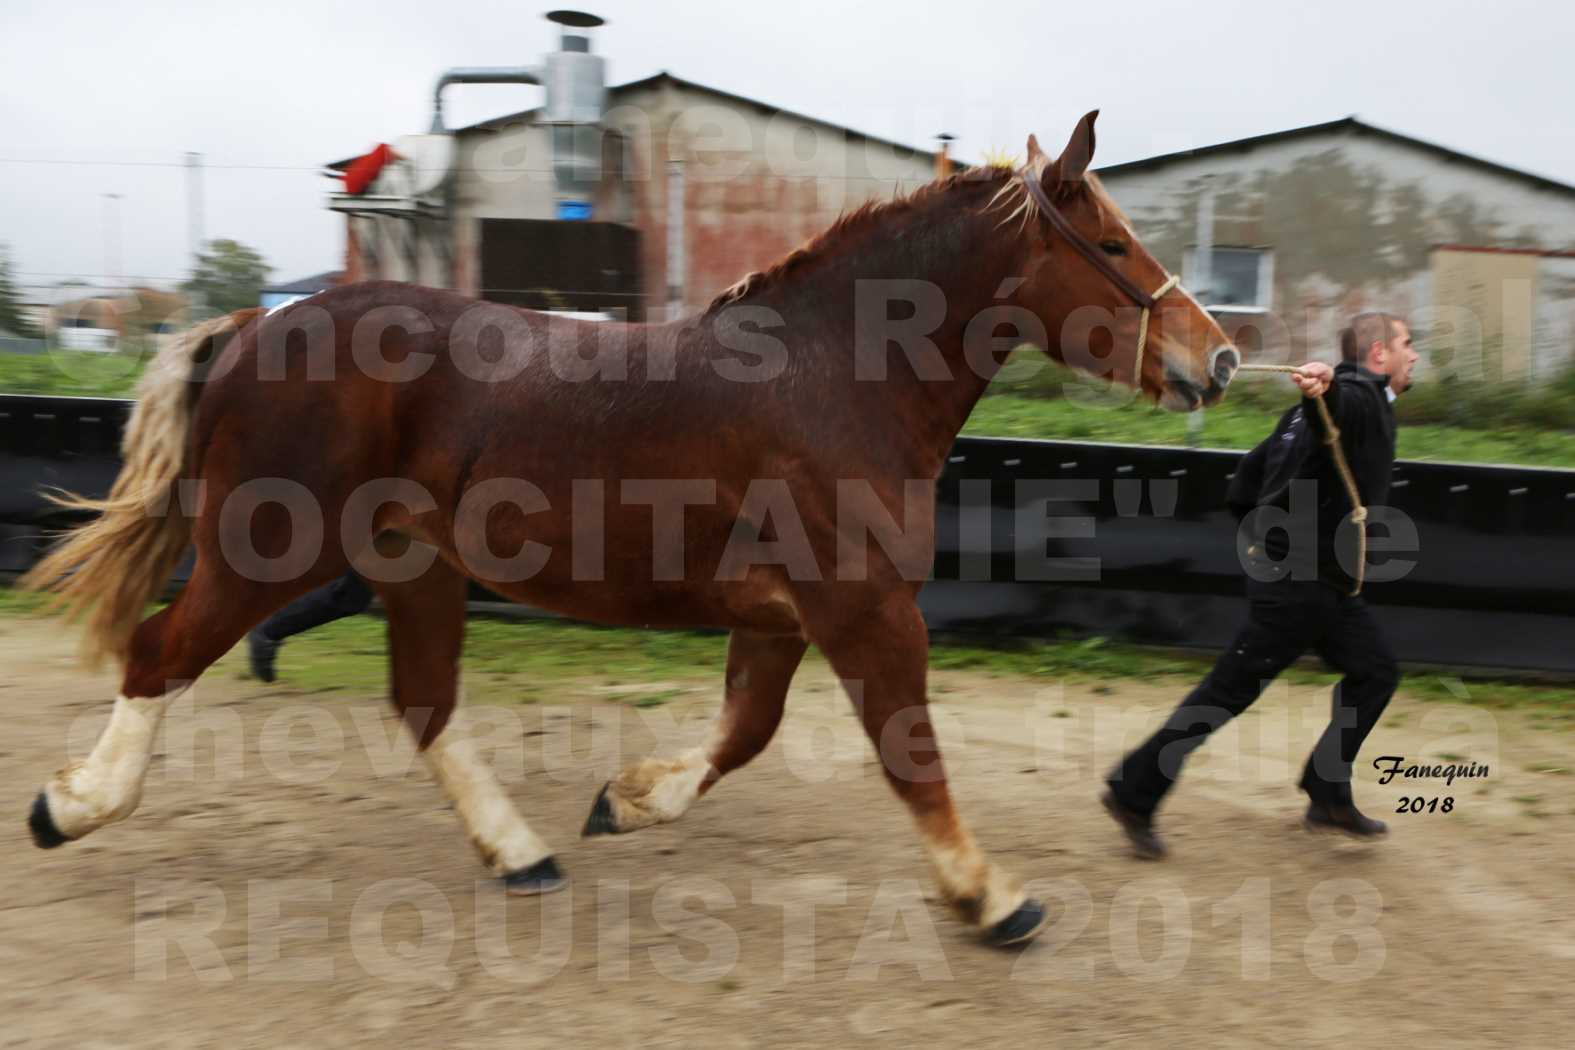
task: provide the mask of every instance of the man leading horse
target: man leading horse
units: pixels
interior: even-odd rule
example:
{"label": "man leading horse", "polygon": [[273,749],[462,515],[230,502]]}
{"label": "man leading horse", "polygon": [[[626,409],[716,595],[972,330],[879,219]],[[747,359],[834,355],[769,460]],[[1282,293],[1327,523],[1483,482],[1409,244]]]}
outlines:
{"label": "man leading horse", "polygon": [[[1283,416],[1273,433],[1242,460],[1226,498],[1243,522],[1248,621],[1208,674],[1159,729],[1109,773],[1103,803],[1141,858],[1160,859],[1168,851],[1154,824],[1155,812],[1173,785],[1187,756],[1225,723],[1248,708],[1279,673],[1311,648],[1344,676],[1334,689],[1332,718],[1305,765],[1299,788],[1310,798],[1304,822],[1310,830],[1333,831],[1369,841],[1386,835],[1386,824],[1363,814],[1355,805],[1351,785],[1352,763],[1398,685],[1399,673],[1384,634],[1360,594],[1366,551],[1363,503],[1382,506],[1387,499],[1395,453],[1394,398],[1409,388],[1417,356],[1406,321],[1384,313],[1363,313],[1342,332],[1342,362],[1335,368],[1313,362],[1291,373],[1305,400]],[[1293,543],[1297,517],[1315,517],[1315,544]],[[1331,449],[1338,442],[1347,471]],[[1353,482],[1359,501],[1350,497],[1346,481]],[[1314,399],[1322,397],[1328,412],[1319,411]],[[1317,502],[1297,499],[1306,492]]]}

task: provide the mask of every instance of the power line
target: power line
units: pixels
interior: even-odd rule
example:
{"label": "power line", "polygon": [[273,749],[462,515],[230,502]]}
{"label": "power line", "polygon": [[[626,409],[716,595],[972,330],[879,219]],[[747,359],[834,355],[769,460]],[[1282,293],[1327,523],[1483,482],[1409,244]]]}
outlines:
{"label": "power line", "polygon": [[[0,157],[1,164],[97,167],[179,168],[186,166],[186,161],[81,160],[46,158],[24,158]],[[209,168],[237,170],[322,171],[326,165],[301,166],[293,165],[243,164],[209,164],[204,165]]]}
{"label": "power line", "polygon": [[[535,287],[497,287],[476,289],[481,295],[506,293],[516,294],[600,296],[612,299],[645,298],[647,293],[640,291],[628,292],[610,291],[603,289],[578,289],[539,286]],[[121,275],[57,272],[13,271],[20,276],[60,278],[110,278],[156,282],[185,282],[191,275],[172,277],[133,274]],[[428,285],[420,285],[434,290],[458,292],[458,289],[443,289]]]}
{"label": "power line", "polygon": [[12,272],[19,276],[66,279],[81,278],[122,278],[130,280],[159,281],[185,281],[190,275],[185,275],[173,277],[142,274],[115,274],[72,272],[58,272],[26,271],[18,270]]}
{"label": "power line", "polygon": [[[82,167],[184,168],[187,161],[76,160],[49,158],[18,158],[0,157],[0,164]],[[899,184],[918,186],[930,181],[930,176],[876,175],[847,175],[768,172],[769,177],[784,181]],[[322,164],[309,166],[227,163],[213,163],[203,160],[203,170],[239,171],[310,172],[338,178],[341,174]],[[468,165],[463,168],[469,174],[522,176],[545,181],[557,179],[557,173],[551,167],[483,167]],[[722,181],[759,176],[759,172],[752,169],[712,175],[703,171],[703,165],[691,165],[686,177],[696,181]],[[625,181],[656,183],[663,180],[656,176],[629,179],[625,173]]]}

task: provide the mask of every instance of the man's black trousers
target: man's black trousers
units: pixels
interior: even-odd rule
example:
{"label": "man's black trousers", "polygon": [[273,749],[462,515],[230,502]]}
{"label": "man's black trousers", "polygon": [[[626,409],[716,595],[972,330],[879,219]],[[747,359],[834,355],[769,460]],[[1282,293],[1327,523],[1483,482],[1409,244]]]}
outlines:
{"label": "man's black trousers", "polygon": [[262,623],[256,630],[270,641],[279,642],[291,636],[338,619],[364,612],[372,602],[373,592],[367,583],[352,570],[331,583],[310,592],[285,606]]}
{"label": "man's black trousers", "polygon": [[1108,783],[1117,798],[1134,811],[1150,815],[1173,784],[1186,757],[1216,729],[1249,707],[1280,672],[1310,649],[1345,677],[1334,688],[1332,719],[1305,766],[1300,786],[1313,800],[1327,804],[1351,802],[1351,767],[1359,748],[1379,718],[1399,682],[1395,660],[1371,612],[1360,597],[1350,597],[1324,582],[1283,580],[1267,583],[1248,579],[1247,592],[1250,606],[1247,624],[1205,677],[1156,733],[1112,770]]}

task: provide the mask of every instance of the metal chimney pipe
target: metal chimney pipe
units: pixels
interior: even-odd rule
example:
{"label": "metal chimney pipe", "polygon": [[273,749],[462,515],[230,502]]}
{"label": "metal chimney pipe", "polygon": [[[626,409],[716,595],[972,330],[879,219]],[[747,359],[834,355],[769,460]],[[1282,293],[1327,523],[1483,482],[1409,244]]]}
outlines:
{"label": "metal chimney pipe", "polygon": [[546,94],[543,118],[546,123],[594,125],[600,123],[605,107],[605,61],[591,50],[590,30],[605,23],[600,17],[585,12],[558,10],[547,13],[547,19],[562,27],[559,49],[545,56],[543,71]]}
{"label": "metal chimney pipe", "polygon": [[950,144],[956,137],[943,131],[935,136],[939,143],[939,148],[935,155],[935,178],[940,179],[945,178],[951,175],[954,167],[949,152]]}

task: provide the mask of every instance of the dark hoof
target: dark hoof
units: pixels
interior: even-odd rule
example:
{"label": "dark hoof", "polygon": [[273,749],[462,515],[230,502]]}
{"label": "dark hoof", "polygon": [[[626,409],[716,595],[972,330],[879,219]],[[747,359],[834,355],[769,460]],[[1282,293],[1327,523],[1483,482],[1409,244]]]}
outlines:
{"label": "dark hoof", "polygon": [[1030,898],[1025,900],[1012,914],[989,929],[985,934],[986,943],[995,947],[1009,947],[1022,944],[1034,938],[1047,924],[1047,914],[1042,903]]}
{"label": "dark hoof", "polygon": [[600,791],[582,830],[582,838],[606,834],[616,834],[619,830],[616,824],[608,795],[610,781]]}
{"label": "dark hoof", "polygon": [[35,843],[39,848],[51,850],[72,840],[68,837],[62,834],[53,822],[44,793],[40,791],[37,795],[31,809],[28,821],[28,825]]}
{"label": "dark hoof", "polygon": [[568,880],[551,855],[526,868],[503,876],[503,882],[508,893],[516,895],[536,895],[554,892],[567,886]]}

